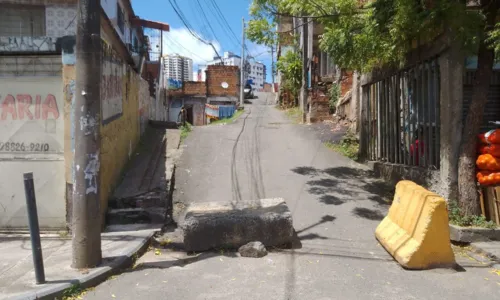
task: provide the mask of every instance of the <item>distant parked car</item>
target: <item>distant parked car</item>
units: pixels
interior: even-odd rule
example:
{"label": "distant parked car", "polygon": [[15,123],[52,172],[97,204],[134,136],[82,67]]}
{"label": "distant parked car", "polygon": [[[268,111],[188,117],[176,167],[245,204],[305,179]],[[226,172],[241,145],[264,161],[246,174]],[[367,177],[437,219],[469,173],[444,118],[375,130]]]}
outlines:
{"label": "distant parked car", "polygon": [[246,84],[244,88],[244,98],[247,99],[253,99],[254,97],[253,90],[250,84]]}

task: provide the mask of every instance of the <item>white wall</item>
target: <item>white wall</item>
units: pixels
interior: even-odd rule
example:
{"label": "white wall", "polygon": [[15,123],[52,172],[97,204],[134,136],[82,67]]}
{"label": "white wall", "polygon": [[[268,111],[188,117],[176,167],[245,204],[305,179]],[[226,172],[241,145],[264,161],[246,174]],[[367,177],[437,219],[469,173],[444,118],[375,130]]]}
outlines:
{"label": "white wall", "polygon": [[0,185],[0,228],[6,229],[13,228],[26,228],[28,224],[26,205],[23,183],[23,172],[33,172],[38,210],[39,221],[41,228],[65,229],[66,223],[64,146],[64,113],[63,86],[61,77],[38,76],[40,77],[3,77],[0,81],[0,154]]}

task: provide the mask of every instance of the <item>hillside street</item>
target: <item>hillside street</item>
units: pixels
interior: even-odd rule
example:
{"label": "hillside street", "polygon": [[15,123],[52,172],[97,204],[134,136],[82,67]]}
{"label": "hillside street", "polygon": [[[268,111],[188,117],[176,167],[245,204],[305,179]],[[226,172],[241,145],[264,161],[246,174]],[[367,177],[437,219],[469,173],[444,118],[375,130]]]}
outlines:
{"label": "hillside street", "polygon": [[271,249],[268,255],[260,259],[239,257],[237,252],[220,251],[189,255],[175,247],[148,251],[137,263],[135,267],[87,292],[85,299],[315,299],[496,299],[500,288],[500,278],[487,263],[478,261],[458,248],[454,248],[460,268],[456,270],[439,269],[426,271],[409,271],[402,269],[378,243],[374,236],[374,230],[387,211],[392,195],[391,187],[373,177],[368,167],[354,162],[326,148],[310,126],[295,124],[274,106],[274,96],[263,93],[244,108],[245,112],[233,124],[196,127],[183,144],[184,151],[177,166],[174,217],[182,225],[184,208],[192,202],[212,201],[225,202],[278,197],[284,198],[292,211],[294,226],[299,238],[292,249]]}

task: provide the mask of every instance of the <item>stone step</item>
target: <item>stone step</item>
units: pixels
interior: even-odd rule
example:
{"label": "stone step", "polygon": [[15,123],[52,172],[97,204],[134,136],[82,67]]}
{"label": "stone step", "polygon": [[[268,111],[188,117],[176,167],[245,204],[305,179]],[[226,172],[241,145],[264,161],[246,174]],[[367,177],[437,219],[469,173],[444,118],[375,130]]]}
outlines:
{"label": "stone step", "polygon": [[106,219],[108,225],[129,224],[164,224],[166,217],[166,208],[162,207],[151,207],[149,208],[131,208],[113,209],[109,209],[107,213],[107,221]]}
{"label": "stone step", "polygon": [[111,209],[141,208],[162,207],[166,206],[166,202],[167,192],[154,191],[145,194],[134,197],[125,198],[117,199],[112,199],[109,201],[108,208]]}
{"label": "stone step", "polygon": [[191,204],[187,209],[185,218],[182,226],[184,238],[184,246],[186,251],[204,251],[219,247],[228,248],[237,248],[252,241],[260,241],[266,246],[277,246],[292,243],[294,234],[292,215],[285,201],[279,197],[274,199],[265,199],[254,201],[243,201],[235,203],[221,203],[215,202]]}

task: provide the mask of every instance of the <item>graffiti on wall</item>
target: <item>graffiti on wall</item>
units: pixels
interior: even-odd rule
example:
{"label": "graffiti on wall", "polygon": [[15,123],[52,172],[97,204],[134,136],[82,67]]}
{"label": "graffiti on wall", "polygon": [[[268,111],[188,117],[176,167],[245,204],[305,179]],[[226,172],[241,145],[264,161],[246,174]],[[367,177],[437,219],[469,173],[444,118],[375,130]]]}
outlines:
{"label": "graffiti on wall", "polygon": [[125,65],[114,51],[111,46],[107,45],[103,40],[103,49],[101,82],[102,122],[107,123],[121,116],[123,111],[123,78],[126,72],[126,67]]}
{"label": "graffiti on wall", "polygon": [[51,37],[0,37],[0,51],[5,52],[31,52],[56,51],[56,40]]}
{"label": "graffiti on wall", "polygon": [[61,78],[21,78],[3,80],[0,83],[0,153],[16,155],[19,154],[44,154],[63,153],[63,145],[64,123],[62,115],[63,104],[62,87]]}
{"label": "graffiti on wall", "polygon": [[170,90],[174,90],[181,89],[182,87],[182,81],[180,80],[178,80],[170,78],[167,81],[167,89]]}

